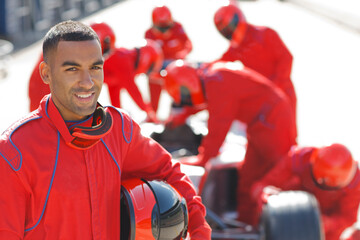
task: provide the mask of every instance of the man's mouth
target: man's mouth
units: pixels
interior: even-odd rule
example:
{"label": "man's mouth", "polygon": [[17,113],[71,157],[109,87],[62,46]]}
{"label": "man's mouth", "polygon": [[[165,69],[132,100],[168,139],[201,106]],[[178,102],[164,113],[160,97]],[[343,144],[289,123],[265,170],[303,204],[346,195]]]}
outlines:
{"label": "man's mouth", "polygon": [[89,94],[74,94],[79,98],[84,98],[82,99],[88,98],[92,96],[92,93],[87,93]]}

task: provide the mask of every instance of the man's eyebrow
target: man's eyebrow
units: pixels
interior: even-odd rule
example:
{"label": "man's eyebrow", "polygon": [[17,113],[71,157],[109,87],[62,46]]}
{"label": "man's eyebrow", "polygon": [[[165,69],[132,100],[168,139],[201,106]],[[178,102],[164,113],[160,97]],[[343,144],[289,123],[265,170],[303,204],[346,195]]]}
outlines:
{"label": "man's eyebrow", "polygon": [[[78,66],[79,68],[80,64],[72,61],[67,61],[63,62],[62,66]],[[104,64],[104,60],[99,60],[95,62],[94,61],[93,65],[102,65]]]}
{"label": "man's eyebrow", "polygon": [[70,61],[66,61],[64,62],[63,62],[62,66],[79,66],[81,65],[75,62]]}
{"label": "man's eyebrow", "polygon": [[94,61],[93,65],[103,65],[104,64],[104,60],[99,60],[95,62]]}

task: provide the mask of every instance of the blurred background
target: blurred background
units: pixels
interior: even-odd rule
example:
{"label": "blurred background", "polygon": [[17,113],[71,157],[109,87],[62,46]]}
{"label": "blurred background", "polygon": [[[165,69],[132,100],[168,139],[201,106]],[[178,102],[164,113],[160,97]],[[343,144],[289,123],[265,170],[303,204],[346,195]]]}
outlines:
{"label": "blurred background", "polygon": [[[298,99],[298,114],[297,119],[299,134],[298,141],[300,145],[312,145],[319,146],[335,142],[342,143],[349,147],[356,159],[360,161],[360,116],[359,112],[360,94],[360,2],[356,0],[251,0],[246,1],[238,1],[248,21],[253,24],[269,26],[277,31],[294,56],[292,76]],[[223,4],[222,0],[61,0],[0,0],[0,132],[4,131],[9,125],[28,112],[29,107],[28,92],[28,83],[31,72],[41,52],[41,39],[51,26],[61,21],[69,19],[81,20],[87,23],[103,21],[109,24],[114,30],[117,37],[117,46],[130,47],[138,46],[146,30],[151,24],[151,10],[157,5],[164,3],[169,7],[173,14],[174,19],[182,23],[193,44],[193,49],[188,58],[188,60],[206,62],[219,58],[228,46],[228,41],[218,33],[213,22],[215,10]],[[123,106],[137,121],[141,121],[144,115],[126,94],[123,94]],[[162,94],[159,118],[166,118],[170,101],[168,95]],[[140,76],[136,81],[146,100],[148,99],[147,79]],[[100,102],[105,105],[110,104],[106,85],[100,95]]]}

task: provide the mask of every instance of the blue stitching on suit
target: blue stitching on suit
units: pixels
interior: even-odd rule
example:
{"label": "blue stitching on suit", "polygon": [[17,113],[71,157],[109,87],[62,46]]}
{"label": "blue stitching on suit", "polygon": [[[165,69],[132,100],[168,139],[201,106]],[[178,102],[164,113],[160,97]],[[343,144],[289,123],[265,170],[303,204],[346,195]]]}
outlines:
{"label": "blue stitching on suit", "polygon": [[48,110],[48,105],[50,97],[48,97],[46,101],[45,108],[45,112],[48,118],[50,119],[50,117],[48,113],[48,112],[47,108]]}
{"label": "blue stitching on suit", "polygon": [[26,229],[25,228],[25,232],[32,230],[38,225],[42,218],[44,214],[47,204],[49,196],[52,186],[56,170],[58,161],[59,150],[60,142],[60,133],[58,130],[58,138],[57,151],[56,155],[55,164],[49,187],[46,197],[43,209],[41,214],[38,220],[34,226]]}
{"label": "blue stitching on suit", "polygon": [[14,171],[19,171],[21,169],[22,163],[22,155],[20,151],[13,142],[11,138],[12,134],[20,127],[25,124],[33,120],[39,119],[42,118],[41,116],[39,117],[30,119],[24,122],[14,129],[11,133],[9,137],[9,140],[12,145],[18,152],[20,156],[20,163],[18,168],[14,168],[13,164],[12,163],[12,159],[9,159],[1,153],[0,154],[11,167]]}
{"label": "blue stitching on suit", "polygon": [[123,125],[122,123],[122,130],[123,136],[125,140],[126,143],[130,143],[132,139],[133,133],[133,123],[131,118],[131,130],[130,139],[128,140],[125,135],[124,132],[124,119],[122,114],[119,110],[112,106],[107,106],[110,107],[116,110],[120,114],[122,121]]}
{"label": "blue stitching on suit", "polygon": [[104,145],[109,153],[111,157],[115,163],[118,169],[120,175],[121,177],[121,172],[120,167],[118,163],[114,157],[110,150],[102,138],[101,141]]}

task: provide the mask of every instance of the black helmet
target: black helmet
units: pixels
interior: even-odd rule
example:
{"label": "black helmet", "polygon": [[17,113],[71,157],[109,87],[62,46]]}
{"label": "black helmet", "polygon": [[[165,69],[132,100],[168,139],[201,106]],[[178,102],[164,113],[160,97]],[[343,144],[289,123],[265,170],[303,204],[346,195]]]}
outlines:
{"label": "black helmet", "polygon": [[188,213],[186,201],[176,189],[166,182],[154,180],[148,181],[141,179],[131,179],[122,181],[121,194],[121,240],[132,240],[149,239],[163,240],[184,239],[187,233],[188,219]]}

